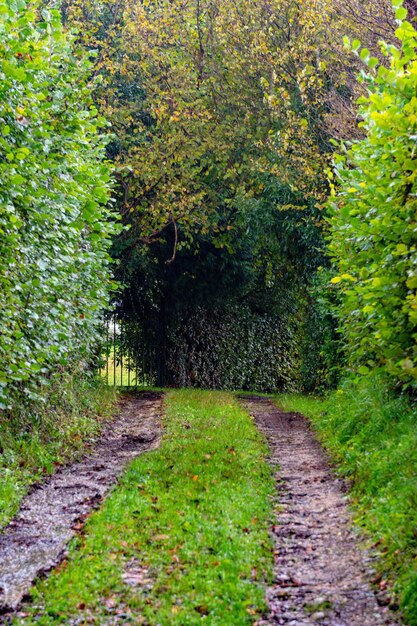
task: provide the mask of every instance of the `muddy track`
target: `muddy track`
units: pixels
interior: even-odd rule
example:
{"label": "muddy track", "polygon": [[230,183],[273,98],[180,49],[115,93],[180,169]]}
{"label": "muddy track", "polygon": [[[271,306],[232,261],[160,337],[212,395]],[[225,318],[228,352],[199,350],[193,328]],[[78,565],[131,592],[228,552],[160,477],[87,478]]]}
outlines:
{"label": "muddy track", "polygon": [[328,460],[305,419],[300,415],[281,411],[269,400],[253,397],[241,399],[270,443],[272,462],[280,467],[277,477],[279,511],[273,530],[275,549],[274,585],[268,589],[269,616],[257,623],[258,626],[273,626],[278,625],[305,626],[316,624],[328,626],[377,626],[398,624],[393,614],[373,592],[369,584],[371,560],[365,551],[359,548],[358,538],[354,534],[341,483],[332,472]]}
{"label": "muddy track", "polygon": [[85,518],[91,510],[97,507],[127,463],[136,456],[157,446],[160,438],[160,420],[162,395],[146,392],[126,397],[121,400],[119,414],[107,427],[97,443],[92,454],[80,461],[60,469],[50,478],[34,487],[22,503],[19,513],[0,536],[0,610],[3,614],[18,607],[36,577],[52,569],[63,558],[67,544],[81,527]]}

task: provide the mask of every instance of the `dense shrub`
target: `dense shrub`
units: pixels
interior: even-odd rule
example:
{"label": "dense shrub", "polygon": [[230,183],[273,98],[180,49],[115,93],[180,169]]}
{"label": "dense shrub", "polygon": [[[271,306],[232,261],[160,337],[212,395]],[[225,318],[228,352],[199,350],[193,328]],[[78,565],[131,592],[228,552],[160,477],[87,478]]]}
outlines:
{"label": "dense shrub", "polygon": [[335,288],[329,290],[328,286],[331,270],[321,268],[310,286],[303,316],[304,322],[302,326],[300,380],[300,387],[307,392],[321,393],[329,389],[335,388],[340,380],[345,362],[342,337],[338,331],[338,321],[337,310],[339,298]]}
{"label": "dense shrub", "polygon": [[[388,60],[387,67],[379,66],[377,59],[371,58],[366,48],[359,53],[369,67],[369,72],[363,77],[370,94],[361,99],[361,126],[366,135],[363,139],[356,141],[345,154],[337,157],[335,169],[341,188],[331,205],[331,238],[330,249],[337,263],[339,274],[331,282],[340,284],[343,294],[341,309],[342,325],[354,369],[365,375],[370,369],[381,368],[388,372],[394,382],[415,386],[417,377],[417,360],[416,329],[417,315],[416,192],[417,162],[416,158],[417,80],[417,32],[411,24],[403,20],[408,12],[401,6],[401,0],[395,0],[398,24],[396,35],[401,43],[401,49],[385,44],[382,49]],[[351,46],[358,52],[361,43],[354,41]]]}
{"label": "dense shrub", "polygon": [[42,398],[42,387],[49,386],[54,375],[82,361],[87,362],[100,324],[100,310],[108,298],[109,278],[107,249],[110,235],[116,229],[106,205],[110,186],[109,167],[103,162],[104,140],[99,129],[104,125],[92,103],[89,83],[90,63],[74,46],[71,38],[62,31],[59,10],[43,11],[41,15],[22,0],[0,0],[0,288],[2,306],[0,313],[0,401],[3,409],[11,409],[24,398],[34,402]]}
{"label": "dense shrub", "polygon": [[280,391],[294,388],[298,375],[298,351],[297,334],[293,328],[276,317],[252,312],[248,307],[238,306],[220,310],[208,310],[199,308],[189,314],[183,313],[169,329],[167,347],[167,383],[179,386],[190,386],[213,389],[234,389],[267,391]]}

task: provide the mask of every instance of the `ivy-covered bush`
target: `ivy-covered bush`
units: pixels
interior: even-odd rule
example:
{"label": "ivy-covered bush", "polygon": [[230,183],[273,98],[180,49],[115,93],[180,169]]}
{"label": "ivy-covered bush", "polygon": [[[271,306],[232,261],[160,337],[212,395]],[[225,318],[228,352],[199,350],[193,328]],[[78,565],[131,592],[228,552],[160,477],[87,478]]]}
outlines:
{"label": "ivy-covered bush", "polygon": [[89,83],[92,68],[83,54],[75,48],[73,40],[62,29],[59,10],[39,11],[34,5],[20,0],[0,0],[0,366],[0,405],[2,409],[11,409],[21,405],[23,398],[38,402],[59,372],[88,362],[100,325],[101,308],[107,302],[110,285],[108,248],[110,235],[117,229],[112,214],[106,206],[109,198],[110,181],[109,168],[103,160],[105,144],[101,131],[103,123],[93,105]]}
{"label": "ivy-covered bush", "polygon": [[177,386],[191,386],[201,388],[255,390],[265,392],[275,392],[294,389],[298,378],[299,364],[297,334],[293,328],[276,317],[252,312],[247,306],[231,306],[225,310],[209,310],[201,308],[180,315],[174,324],[169,325],[167,343],[166,374],[166,383]]}
{"label": "ivy-covered bush", "polygon": [[331,236],[330,249],[338,268],[338,274],[331,282],[340,285],[342,293],[341,322],[353,368],[362,375],[372,369],[380,368],[388,373],[395,384],[416,386],[417,376],[417,231],[416,220],[417,198],[417,31],[405,19],[407,12],[401,5],[403,0],[394,0],[398,25],[396,35],[401,44],[400,48],[385,44],[381,47],[388,60],[386,66],[379,65],[378,60],[371,57],[367,49],[360,50],[360,41],[352,41],[351,46],[369,66],[369,72],[362,75],[370,94],[360,100],[361,128],[367,134],[364,138],[353,143],[346,153],[336,157],[335,172],[340,186],[331,203]]}

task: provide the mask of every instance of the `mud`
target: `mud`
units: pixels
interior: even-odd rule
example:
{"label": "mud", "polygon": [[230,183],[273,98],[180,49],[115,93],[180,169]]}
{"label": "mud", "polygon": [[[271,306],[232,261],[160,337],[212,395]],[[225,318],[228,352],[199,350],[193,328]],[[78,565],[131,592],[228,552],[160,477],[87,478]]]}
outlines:
{"label": "mud", "polygon": [[370,583],[372,558],[360,545],[358,537],[353,530],[342,482],[333,474],[328,460],[305,419],[300,415],[281,411],[269,400],[254,397],[241,400],[254,417],[259,428],[267,437],[271,451],[271,461],[280,468],[277,477],[279,510],[272,530],[275,546],[274,584],[268,589],[269,616],[257,622],[257,626],[308,626],[319,624],[325,626],[375,626],[399,624],[384,598],[378,598],[372,590]]}
{"label": "mud", "polygon": [[160,394],[147,392],[124,398],[120,404],[120,413],[105,429],[92,454],[80,461],[60,469],[46,481],[35,486],[23,501],[19,513],[0,536],[0,610],[3,614],[18,607],[36,578],[54,568],[63,557],[68,543],[82,525],[89,512],[98,506],[127,463],[143,452],[157,447],[160,437],[160,419],[162,398]]}

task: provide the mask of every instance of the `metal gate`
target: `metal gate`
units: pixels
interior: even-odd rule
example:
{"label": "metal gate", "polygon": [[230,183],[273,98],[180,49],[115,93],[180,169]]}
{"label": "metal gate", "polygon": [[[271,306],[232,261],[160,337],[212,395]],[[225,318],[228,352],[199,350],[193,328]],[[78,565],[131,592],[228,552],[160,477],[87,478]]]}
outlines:
{"label": "metal gate", "polygon": [[105,327],[105,338],[103,356],[103,362],[100,374],[108,385],[120,387],[147,387],[156,385],[157,379],[157,356],[154,349],[148,346],[140,335],[140,327],[136,324],[119,319],[116,314],[112,313],[106,316]]}

